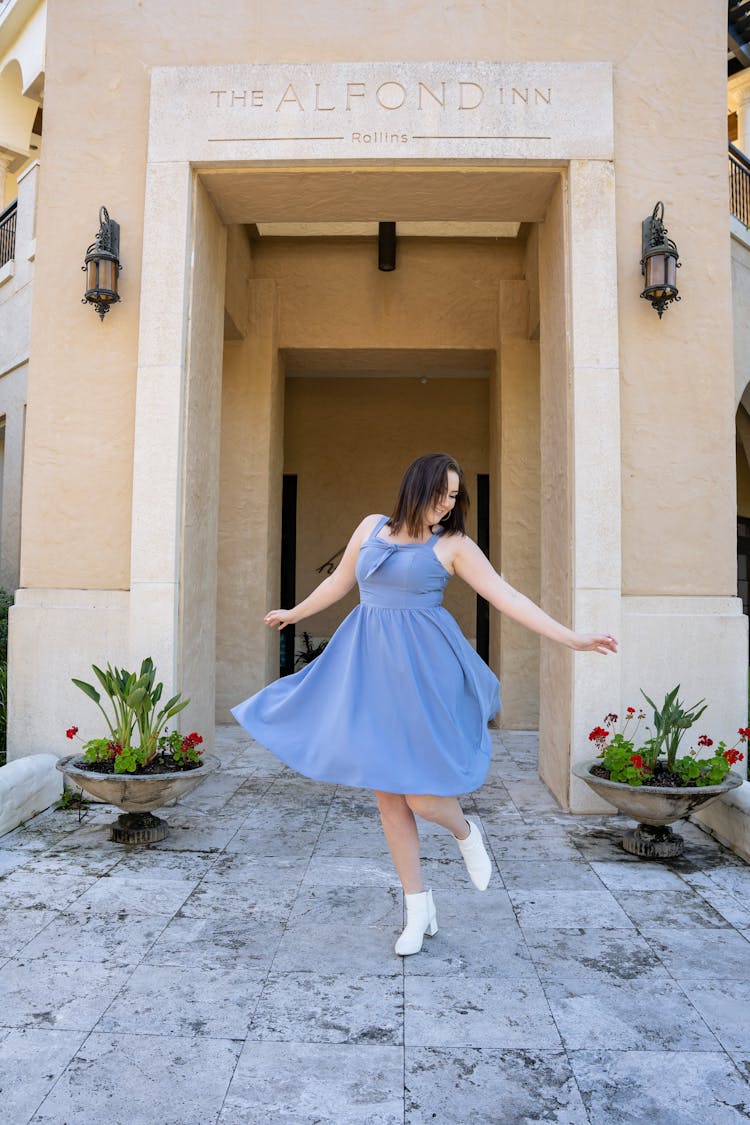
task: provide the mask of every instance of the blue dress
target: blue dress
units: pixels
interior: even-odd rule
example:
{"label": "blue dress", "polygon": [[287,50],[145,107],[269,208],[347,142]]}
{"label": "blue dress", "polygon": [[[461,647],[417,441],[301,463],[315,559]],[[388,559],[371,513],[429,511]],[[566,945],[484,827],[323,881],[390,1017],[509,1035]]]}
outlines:
{"label": "blue dress", "polygon": [[489,766],[491,743],[487,723],[500,708],[499,681],[466,640],[453,617],[440,605],[449,574],[433,550],[439,531],[425,544],[394,544],[377,536],[387,520],[384,516],[361,546],[356,567],[361,603],[345,618],[321,654],[298,672],[276,681],[231,710],[238,723],[293,770],[316,780],[402,794],[456,795],[472,791],[483,783]]}

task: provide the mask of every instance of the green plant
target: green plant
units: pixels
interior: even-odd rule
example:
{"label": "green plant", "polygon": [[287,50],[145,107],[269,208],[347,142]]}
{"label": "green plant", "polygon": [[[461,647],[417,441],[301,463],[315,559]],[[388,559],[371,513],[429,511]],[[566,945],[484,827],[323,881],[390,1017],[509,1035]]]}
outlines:
{"label": "green plant", "polygon": [[66,811],[73,809],[79,810],[88,807],[91,803],[89,799],[85,797],[82,790],[78,789],[74,790],[65,790],[54,806],[57,810]]}
{"label": "green plant", "polygon": [[295,660],[295,665],[311,663],[316,657],[320,655],[327,645],[327,640],[323,640],[316,645],[312,644],[311,635],[304,630],[302,634],[303,649],[297,656]]}
{"label": "green plant", "polygon": [[641,723],[646,717],[645,711],[628,706],[622,729],[617,730],[618,716],[611,713],[604,717],[604,726],[597,726],[589,733],[589,739],[597,745],[601,769],[606,771],[610,780],[637,786],[667,782],[690,786],[718,785],[722,782],[733,765],[745,759],[737,746],[750,738],[750,727],[739,728],[737,741],[729,748],[723,740],[710,754],[706,754],[715,744],[705,733],[697,738],[697,748],[692,747],[687,755],[677,758],[680,740],[706,709],[703,700],[686,709],[678,698],[679,686],[668,692],[660,710],[643,691],[642,695],[654,710],[653,729],[646,725],[648,736],[639,743],[637,736]]}
{"label": "green plant", "polygon": [[[195,732],[183,737],[179,732],[165,733],[166,723],[188,705],[190,699],[182,699],[179,692],[159,708],[164,685],[156,680],[156,670],[150,657],[142,662],[139,675],[108,665],[105,671],[92,664],[93,670],[111,706],[111,716],[104,708],[100,692],[91,684],[74,678],[73,682],[98,706],[107,724],[109,737],[90,739],[83,746],[83,759],[93,762],[113,762],[114,773],[134,772],[149,765],[160,752],[178,768],[198,763],[201,752],[194,748],[204,740]],[[65,731],[70,740],[78,735],[78,726]],[[137,731],[138,745],[133,743]]]}

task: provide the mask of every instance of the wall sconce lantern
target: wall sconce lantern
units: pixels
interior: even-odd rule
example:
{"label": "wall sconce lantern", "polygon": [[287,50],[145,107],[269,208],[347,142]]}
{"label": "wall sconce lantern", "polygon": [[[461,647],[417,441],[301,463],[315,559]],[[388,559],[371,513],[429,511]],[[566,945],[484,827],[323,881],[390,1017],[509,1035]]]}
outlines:
{"label": "wall sconce lantern", "polygon": [[663,225],[664,205],[660,200],[654,208],[652,215],[642,221],[642,254],[641,265],[642,273],[645,278],[645,287],[640,296],[651,301],[652,306],[657,312],[660,319],[670,302],[680,300],[676,283],[676,270],[681,264],[678,260],[679,254],[676,244],[667,237],[667,229]]}
{"label": "wall sconce lantern", "polygon": [[102,206],[99,213],[100,228],[94,242],[88,247],[85,258],[85,264],[81,267],[86,273],[86,291],[81,303],[91,303],[97,310],[102,321],[110,306],[121,299],[118,293],[118,278],[121,267],[119,260],[119,224],[110,218],[106,207]]}
{"label": "wall sconce lantern", "polygon": [[396,267],[396,222],[379,222],[378,243],[378,270],[386,272],[394,271]]}

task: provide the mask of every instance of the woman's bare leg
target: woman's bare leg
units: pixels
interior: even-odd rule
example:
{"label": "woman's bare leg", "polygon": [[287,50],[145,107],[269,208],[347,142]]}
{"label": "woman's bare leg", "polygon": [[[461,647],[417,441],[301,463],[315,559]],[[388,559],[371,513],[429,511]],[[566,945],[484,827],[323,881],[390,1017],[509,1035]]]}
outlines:
{"label": "woman's bare leg", "polygon": [[470,829],[459,803],[455,797],[442,797],[430,795],[406,795],[405,800],[412,813],[446,828],[458,839],[464,839],[468,837]]}
{"label": "woman's bare leg", "polygon": [[419,850],[419,839],[414,814],[403,795],[379,791],[375,791],[385,837],[398,875],[405,893],[410,894],[421,893],[424,889],[421,870]]}

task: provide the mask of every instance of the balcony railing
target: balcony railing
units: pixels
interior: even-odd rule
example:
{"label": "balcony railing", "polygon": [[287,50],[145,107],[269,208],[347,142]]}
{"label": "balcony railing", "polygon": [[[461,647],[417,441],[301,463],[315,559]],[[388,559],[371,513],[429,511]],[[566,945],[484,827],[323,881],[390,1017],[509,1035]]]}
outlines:
{"label": "balcony railing", "polygon": [[17,208],[17,200],[14,200],[0,215],[0,268],[15,257],[16,224]]}
{"label": "balcony railing", "polygon": [[745,154],[730,142],[729,147],[729,172],[730,206],[731,214],[740,220],[746,227],[750,227],[750,162]]}

